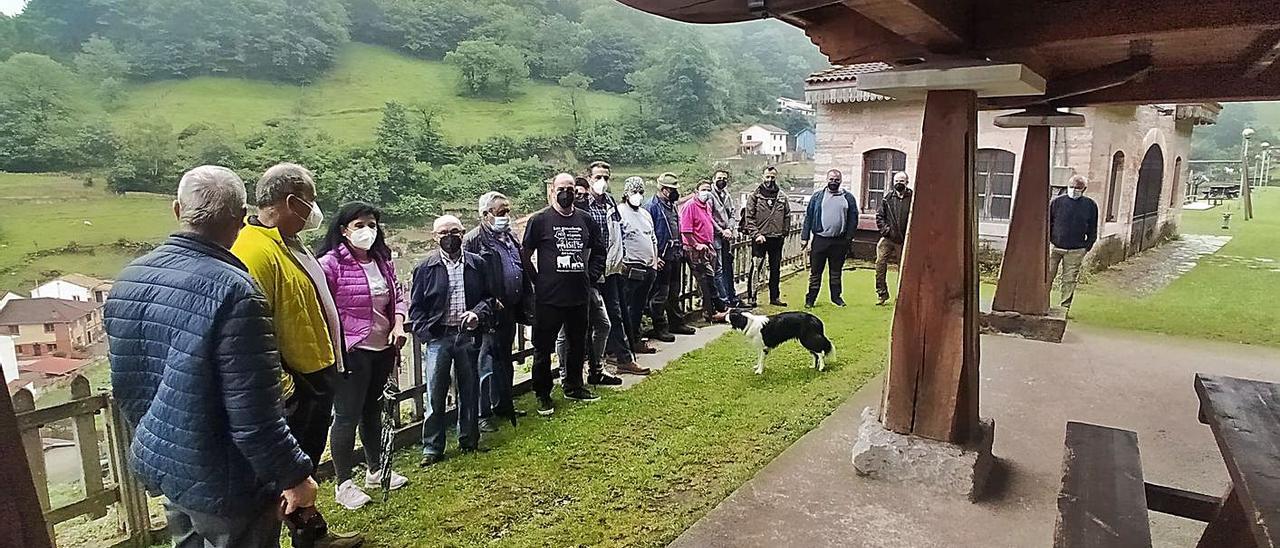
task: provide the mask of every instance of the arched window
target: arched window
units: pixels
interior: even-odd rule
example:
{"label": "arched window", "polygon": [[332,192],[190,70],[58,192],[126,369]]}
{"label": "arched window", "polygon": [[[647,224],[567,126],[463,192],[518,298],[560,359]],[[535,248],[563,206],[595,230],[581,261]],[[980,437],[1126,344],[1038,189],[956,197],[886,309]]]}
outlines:
{"label": "arched window", "polygon": [[892,172],[905,171],[906,167],[906,153],[892,149],[876,149],[868,151],[863,154],[863,191],[862,202],[864,211],[875,211],[878,207],[886,189],[891,183]]}
{"label": "arched window", "polygon": [[1180,191],[1182,164],[1182,157],[1175,157],[1174,171],[1172,179],[1172,187],[1169,200],[1169,207],[1175,207],[1176,201],[1183,195]]}
{"label": "arched window", "polygon": [[1117,151],[1113,156],[1108,182],[1106,214],[1105,218],[1107,222],[1115,222],[1118,208],[1118,203],[1119,199],[1118,194],[1122,184],[1125,156],[1123,152]]}
{"label": "arched window", "polygon": [[1015,153],[999,149],[978,149],[976,159],[976,186],[978,194],[978,202],[979,218],[983,220],[1007,221],[1010,217],[1013,197]]}

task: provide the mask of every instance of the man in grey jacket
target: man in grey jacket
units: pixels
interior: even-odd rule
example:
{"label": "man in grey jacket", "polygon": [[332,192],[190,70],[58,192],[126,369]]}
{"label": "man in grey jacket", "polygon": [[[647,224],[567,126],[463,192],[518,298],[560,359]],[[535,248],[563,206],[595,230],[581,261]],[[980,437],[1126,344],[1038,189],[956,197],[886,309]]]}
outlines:
{"label": "man in grey jacket", "polygon": [[893,176],[893,189],[881,200],[876,216],[877,227],[881,236],[877,244],[876,265],[876,287],[878,298],[877,305],[885,305],[890,297],[886,279],[888,263],[892,257],[900,258],[906,236],[913,194],[912,190],[908,185],[908,175],[903,172],[896,172]]}
{"label": "man in grey jacket", "polygon": [[722,169],[713,173],[713,187],[711,203],[714,222],[716,226],[716,239],[715,244],[720,267],[720,271],[716,279],[716,289],[722,301],[731,307],[740,307],[744,305],[737,295],[734,279],[734,255],[732,247],[737,235],[738,222],[736,218],[737,204],[728,188],[730,181],[730,173]]}

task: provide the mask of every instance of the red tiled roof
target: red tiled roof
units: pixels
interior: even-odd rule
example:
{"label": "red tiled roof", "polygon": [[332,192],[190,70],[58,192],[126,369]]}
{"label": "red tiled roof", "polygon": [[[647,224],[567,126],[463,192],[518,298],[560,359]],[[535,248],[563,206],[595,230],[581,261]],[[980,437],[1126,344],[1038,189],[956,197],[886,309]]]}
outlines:
{"label": "red tiled roof", "polygon": [[68,323],[85,316],[102,305],[99,303],[87,302],[52,298],[32,298],[28,299],[16,299],[8,302],[4,308],[0,310],[0,325],[22,325],[52,323]]}
{"label": "red tiled roof", "polygon": [[88,360],[74,359],[50,356],[19,366],[19,371],[39,373],[52,376],[62,376],[67,375],[76,371],[88,363]]}

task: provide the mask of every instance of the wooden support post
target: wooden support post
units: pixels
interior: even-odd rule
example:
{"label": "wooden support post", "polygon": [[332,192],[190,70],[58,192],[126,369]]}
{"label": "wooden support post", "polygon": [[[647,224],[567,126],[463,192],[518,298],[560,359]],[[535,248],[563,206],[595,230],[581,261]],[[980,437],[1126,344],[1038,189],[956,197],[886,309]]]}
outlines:
{"label": "wooden support post", "polygon": [[[86,498],[91,499],[105,490],[102,474],[102,467],[99,450],[99,438],[96,426],[95,413],[82,413],[73,417],[75,438],[80,457]],[[78,374],[71,382],[71,395],[73,400],[92,397],[90,384],[87,378]],[[106,516],[107,508],[103,506],[95,509],[89,516],[91,520]]]}
{"label": "wooden support post", "polygon": [[[7,389],[0,391],[0,484],[5,486],[5,496],[0,497],[0,515],[4,516],[4,526],[0,528],[0,546],[20,546],[32,548],[47,548],[53,546],[48,526],[43,515],[44,508],[37,493],[35,480],[24,444],[25,436],[20,435],[15,413],[15,408]],[[30,398],[30,393],[24,390],[18,393]],[[43,448],[37,443],[36,450],[42,452]]]}
{"label": "wooden support post", "polygon": [[975,254],[977,232],[974,170],[977,94],[970,90],[948,90],[927,92],[912,214],[901,264],[898,302],[893,318],[890,359],[881,408],[881,422],[892,431],[955,443],[967,442],[978,426],[978,283]]}
{"label": "wooden support post", "polygon": [[992,306],[992,310],[1016,312],[1029,315],[1043,315],[1048,312],[1051,281],[1048,277],[1049,227],[1048,223],[1050,126],[1029,126],[1027,130],[1021,167],[999,280]]}

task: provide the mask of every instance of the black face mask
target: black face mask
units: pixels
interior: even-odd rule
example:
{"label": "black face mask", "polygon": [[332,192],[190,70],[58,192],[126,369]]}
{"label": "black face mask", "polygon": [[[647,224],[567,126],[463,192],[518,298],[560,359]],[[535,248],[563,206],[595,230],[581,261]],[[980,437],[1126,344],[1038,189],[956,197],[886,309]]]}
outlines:
{"label": "black face mask", "polygon": [[728,181],[723,179],[719,179],[715,181],[715,187],[722,190],[727,187],[728,183]]}
{"label": "black face mask", "polygon": [[900,194],[904,192],[906,188],[906,184],[902,183],[895,183],[894,188],[895,191]]}
{"label": "black face mask", "polygon": [[678,190],[670,187],[667,191],[668,192],[667,196],[669,201],[673,203],[678,201],[680,194]]}
{"label": "black face mask", "polygon": [[462,243],[462,239],[461,235],[456,235],[450,234],[442,237],[440,241],[440,248],[446,253],[450,255],[456,255],[461,249]]}
{"label": "black face mask", "polygon": [[575,206],[582,208],[586,208],[589,203],[589,194],[575,194]]}
{"label": "black face mask", "polygon": [[562,209],[566,209],[574,205],[576,194],[574,190],[570,188],[562,188],[557,191],[555,197],[557,205]]}

